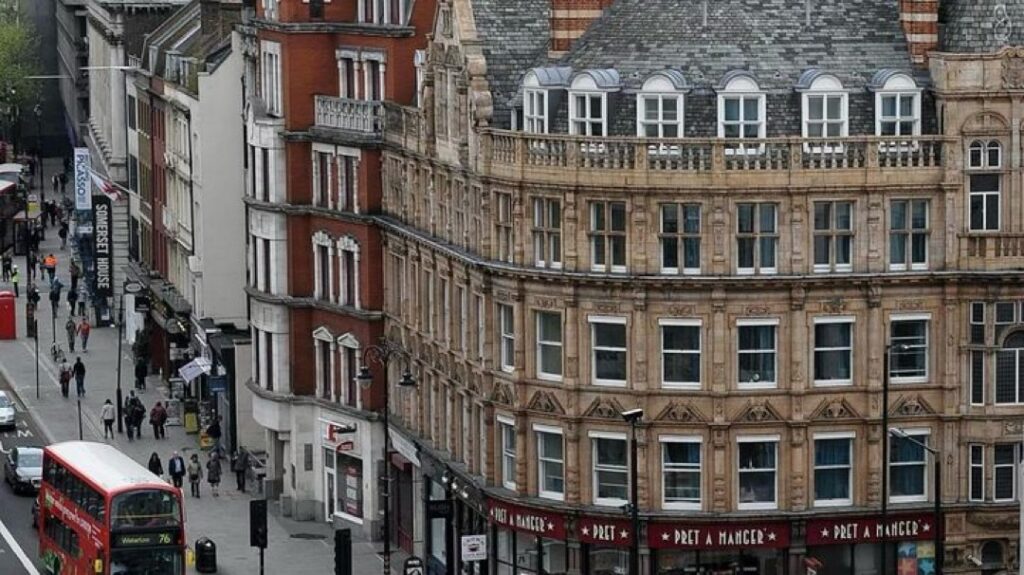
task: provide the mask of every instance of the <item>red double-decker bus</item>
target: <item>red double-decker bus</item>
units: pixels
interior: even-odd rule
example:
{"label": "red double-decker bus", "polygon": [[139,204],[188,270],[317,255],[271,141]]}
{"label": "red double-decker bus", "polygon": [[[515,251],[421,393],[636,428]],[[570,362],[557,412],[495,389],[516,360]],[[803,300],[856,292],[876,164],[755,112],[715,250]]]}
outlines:
{"label": "red double-decker bus", "polygon": [[165,482],[113,446],[100,443],[73,441],[51,445],[44,449],[42,482],[38,503],[39,552],[44,565],[55,575],[71,574],[122,575],[184,575],[186,542],[181,491]]}

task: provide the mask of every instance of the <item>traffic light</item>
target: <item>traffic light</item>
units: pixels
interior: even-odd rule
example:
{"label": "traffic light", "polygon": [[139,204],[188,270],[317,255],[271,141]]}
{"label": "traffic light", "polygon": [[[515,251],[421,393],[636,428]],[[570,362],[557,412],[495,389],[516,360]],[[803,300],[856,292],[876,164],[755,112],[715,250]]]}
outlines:
{"label": "traffic light", "polygon": [[334,575],[352,575],[351,535],[350,529],[338,529],[334,533],[335,555],[335,564]]}
{"label": "traffic light", "polygon": [[252,500],[250,503],[250,546],[263,549],[267,547],[267,504],[266,500]]}

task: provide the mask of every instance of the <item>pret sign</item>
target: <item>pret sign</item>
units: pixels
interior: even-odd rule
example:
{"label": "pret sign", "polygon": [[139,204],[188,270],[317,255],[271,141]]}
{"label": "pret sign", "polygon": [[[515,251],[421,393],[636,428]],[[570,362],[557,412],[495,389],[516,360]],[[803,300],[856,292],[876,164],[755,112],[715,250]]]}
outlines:
{"label": "pret sign", "polygon": [[518,531],[555,539],[566,539],[566,523],[564,517],[560,514],[540,509],[524,507],[492,499],[489,502],[489,516],[491,521],[497,524]]}
{"label": "pret sign", "polygon": [[487,546],[486,535],[482,534],[466,535],[461,537],[461,557],[463,562],[481,561],[487,559]]}
{"label": "pret sign", "polygon": [[581,542],[603,545],[629,546],[633,539],[632,526],[631,521],[602,517],[582,517],[578,522],[578,534]]}
{"label": "pret sign", "polygon": [[91,180],[91,162],[89,148],[74,148],[74,177],[75,209],[87,211],[92,209]]}
{"label": "pret sign", "polygon": [[[806,540],[808,545],[822,545],[868,543],[881,541],[885,535],[880,518],[876,517],[860,518],[839,518],[808,520]],[[896,515],[888,517],[888,538],[893,541],[928,540],[934,538],[934,519],[932,515]]]}
{"label": "pret sign", "polygon": [[790,540],[790,528],[788,523],[767,523],[749,522],[734,524],[696,524],[679,522],[681,523],[651,523],[648,527],[648,544],[653,548],[696,549],[780,548],[788,548]]}

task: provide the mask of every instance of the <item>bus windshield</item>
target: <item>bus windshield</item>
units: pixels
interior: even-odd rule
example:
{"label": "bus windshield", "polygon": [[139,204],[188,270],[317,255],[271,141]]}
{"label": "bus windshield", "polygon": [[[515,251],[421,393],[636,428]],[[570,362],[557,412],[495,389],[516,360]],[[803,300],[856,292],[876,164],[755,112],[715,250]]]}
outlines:
{"label": "bus windshield", "polygon": [[181,549],[162,549],[158,550],[148,549],[143,550],[137,549],[111,550],[110,567],[110,575],[180,575],[184,569],[182,553]]}
{"label": "bus windshield", "polygon": [[[138,490],[119,495],[114,498],[111,505],[111,529],[118,529],[144,527],[158,527],[179,525],[181,516],[178,501],[171,492],[157,490]],[[145,573],[163,573],[163,571],[145,571]]]}

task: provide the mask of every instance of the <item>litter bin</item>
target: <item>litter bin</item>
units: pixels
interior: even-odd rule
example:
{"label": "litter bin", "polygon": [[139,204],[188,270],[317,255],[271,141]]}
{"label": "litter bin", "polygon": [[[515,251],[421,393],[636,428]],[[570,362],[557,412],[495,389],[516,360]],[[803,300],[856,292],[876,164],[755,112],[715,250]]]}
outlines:
{"label": "litter bin", "polygon": [[16,309],[15,311],[16,300],[13,292],[7,291],[0,291],[0,339],[9,340],[16,339]]}
{"label": "litter bin", "polygon": [[204,537],[199,539],[195,543],[196,562],[195,565],[196,571],[200,573],[217,573],[216,544],[208,538]]}

